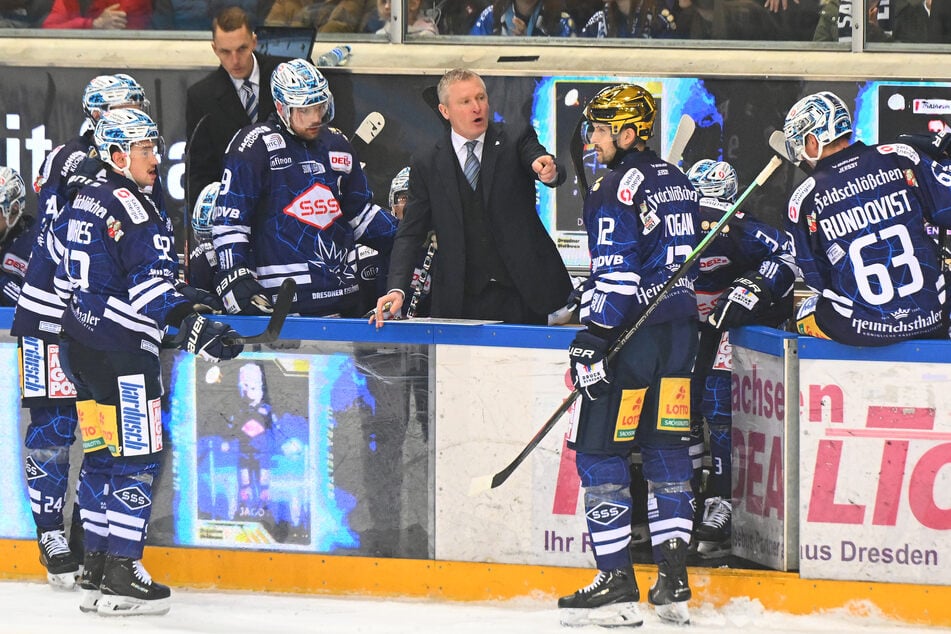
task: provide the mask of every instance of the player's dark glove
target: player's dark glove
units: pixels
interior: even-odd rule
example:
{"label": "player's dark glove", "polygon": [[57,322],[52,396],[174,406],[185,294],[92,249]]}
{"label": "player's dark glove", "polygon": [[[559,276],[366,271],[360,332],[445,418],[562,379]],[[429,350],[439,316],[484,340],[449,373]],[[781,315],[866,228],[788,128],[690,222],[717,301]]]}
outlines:
{"label": "player's dark glove", "polygon": [[257,315],[270,315],[273,311],[273,306],[268,294],[262,286],[258,283],[250,269],[243,267],[237,267],[220,272],[216,288],[216,292],[221,298],[226,311],[230,314]]}
{"label": "player's dark glove", "polygon": [[227,343],[226,339],[240,336],[231,327],[224,323],[209,319],[196,312],[188,315],[182,320],[175,342],[179,348],[196,355],[205,360],[216,363],[222,360],[230,360],[238,356],[243,350],[243,345]]}
{"label": "player's dark glove", "polygon": [[196,307],[196,312],[204,313],[209,312],[220,313],[224,312],[224,307],[220,298],[214,294],[203,289],[190,286],[182,282],[176,283],[176,291],[178,292],[195,305],[207,307],[208,310],[202,310]]}
{"label": "player's dark glove", "polygon": [[907,144],[927,154],[935,160],[940,161],[947,161],[951,156],[951,131],[945,130],[935,134],[900,134],[897,139],[899,142]]}
{"label": "player's dark glove", "polygon": [[770,306],[773,300],[773,293],[767,284],[767,280],[758,272],[749,272],[736,279],[730,287],[720,295],[712,312],[708,318],[708,322],[716,328],[723,330],[752,323],[756,320],[757,316]]}
{"label": "player's dark glove", "polygon": [[569,347],[570,370],[572,381],[576,389],[580,391],[590,400],[595,400],[609,391],[611,382],[607,363],[605,359],[609,344],[607,340],[592,333],[587,330],[580,330]]}

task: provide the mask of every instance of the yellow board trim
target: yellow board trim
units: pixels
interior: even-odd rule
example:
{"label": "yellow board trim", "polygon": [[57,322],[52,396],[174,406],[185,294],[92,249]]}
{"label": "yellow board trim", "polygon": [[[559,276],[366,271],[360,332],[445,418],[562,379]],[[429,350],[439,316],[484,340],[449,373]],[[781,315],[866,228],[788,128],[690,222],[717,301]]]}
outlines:
{"label": "yellow board trim", "polygon": [[[588,569],[502,564],[354,557],[311,554],[149,547],[143,559],[153,577],[174,587],[206,589],[338,595],[395,596],[458,601],[504,600],[522,597],[553,600],[591,582],[593,571]],[[795,573],[716,568],[689,568],[693,606],[708,603],[718,608],[739,597],[757,599],[766,609],[791,614],[806,614],[842,608],[861,616],[877,609],[885,617],[919,625],[951,626],[951,586],[933,586],[802,579]],[[42,581],[46,573],[39,563],[35,541],[0,540],[0,579]],[[634,566],[642,593],[654,583],[656,571],[653,566]]]}

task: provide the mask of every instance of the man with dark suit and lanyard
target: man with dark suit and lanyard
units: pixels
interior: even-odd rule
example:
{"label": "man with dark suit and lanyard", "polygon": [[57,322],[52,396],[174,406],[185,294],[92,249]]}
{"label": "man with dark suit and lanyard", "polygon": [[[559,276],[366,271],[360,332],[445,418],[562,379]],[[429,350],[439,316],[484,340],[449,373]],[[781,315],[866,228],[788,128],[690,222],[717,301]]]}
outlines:
{"label": "man with dark suit and lanyard", "polygon": [[409,291],[420,245],[432,229],[439,243],[439,260],[432,272],[432,317],[496,320],[508,323],[546,324],[548,313],[564,306],[572,287],[565,265],[536,211],[535,180],[553,188],[565,181],[566,172],[539,142],[535,130],[527,123],[518,125],[493,123],[484,81],[476,73],[463,69],[449,70],[438,83],[439,111],[452,128],[428,150],[413,158],[409,184],[409,199],[393,245],[388,282],[391,291],[377,301],[378,328],[389,315],[398,315]]}
{"label": "man with dark suit and lanyard", "polygon": [[229,7],[218,14],[212,22],[212,47],[221,64],[217,69],[190,87],[187,92],[186,116],[187,152],[187,203],[189,209],[193,208],[196,198],[206,184],[221,179],[225,148],[238,129],[265,119],[275,110],[270,87],[270,78],[275,68],[283,59],[255,53],[257,38],[253,32],[247,14],[239,7]]}

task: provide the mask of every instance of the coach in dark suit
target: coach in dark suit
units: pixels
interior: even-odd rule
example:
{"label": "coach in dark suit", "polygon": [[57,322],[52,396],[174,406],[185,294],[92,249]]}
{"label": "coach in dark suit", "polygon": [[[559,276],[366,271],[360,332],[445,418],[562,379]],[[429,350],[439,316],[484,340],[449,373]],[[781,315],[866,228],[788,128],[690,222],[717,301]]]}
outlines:
{"label": "coach in dark suit", "polygon": [[[285,60],[253,52],[258,41],[251,28],[247,14],[240,7],[230,7],[219,13],[212,22],[212,47],[221,64],[217,69],[190,87],[187,92],[186,115],[186,130],[188,145],[186,149],[188,209],[192,209],[196,198],[206,184],[221,179],[223,158],[227,144],[237,130],[254,122],[265,120],[275,109],[270,87],[271,74],[277,65]],[[253,122],[246,106],[248,96],[243,86],[247,79],[254,94],[252,106],[255,116]]]}
{"label": "coach in dark suit", "polygon": [[376,314],[386,316],[382,308],[389,302],[390,312],[397,315],[408,292],[420,246],[431,229],[435,232],[439,250],[432,270],[431,313],[433,317],[499,320],[509,323],[545,324],[549,313],[564,306],[571,290],[570,279],[562,259],[536,212],[535,179],[552,188],[565,181],[565,171],[539,142],[531,125],[518,126],[489,123],[492,115],[482,78],[470,71],[459,69],[447,72],[438,83],[439,110],[451,127],[429,150],[413,158],[410,174],[409,197],[392,250],[387,288],[393,289],[378,301]]}

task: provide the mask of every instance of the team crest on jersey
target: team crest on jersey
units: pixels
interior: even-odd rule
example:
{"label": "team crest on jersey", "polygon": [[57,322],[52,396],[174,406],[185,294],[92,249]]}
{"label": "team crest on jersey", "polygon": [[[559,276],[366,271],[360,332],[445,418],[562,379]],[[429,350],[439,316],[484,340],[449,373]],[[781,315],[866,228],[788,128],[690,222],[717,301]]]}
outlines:
{"label": "team crest on jersey", "polygon": [[272,133],[262,137],[266,148],[269,151],[285,148],[286,144],[284,139],[280,133]]}
{"label": "team crest on jersey", "polygon": [[113,191],[114,196],[121,202],[127,213],[131,221],[135,224],[141,224],[147,222],[149,218],[148,213],[145,208],[130,190],[123,188],[119,188]]}
{"label": "team crest on jersey", "polygon": [[283,210],[285,214],[296,218],[300,221],[323,230],[331,226],[337,218],[342,215],[339,204],[332,191],[326,186],[320,183],[316,183],[300,194]]}
{"label": "team crest on jersey", "polygon": [[124,234],[122,228],[122,223],[111,216],[109,216],[106,221],[107,231],[107,235],[115,241],[118,242]]}
{"label": "team crest on jersey", "polygon": [[629,206],[633,205],[634,194],[636,193],[640,185],[644,180],[644,174],[635,168],[631,168],[622,178],[619,184],[617,195],[619,202]]}
{"label": "team crest on jersey", "polygon": [[331,151],[329,154],[329,159],[331,170],[350,174],[352,167],[352,154],[345,152],[339,152]]}

